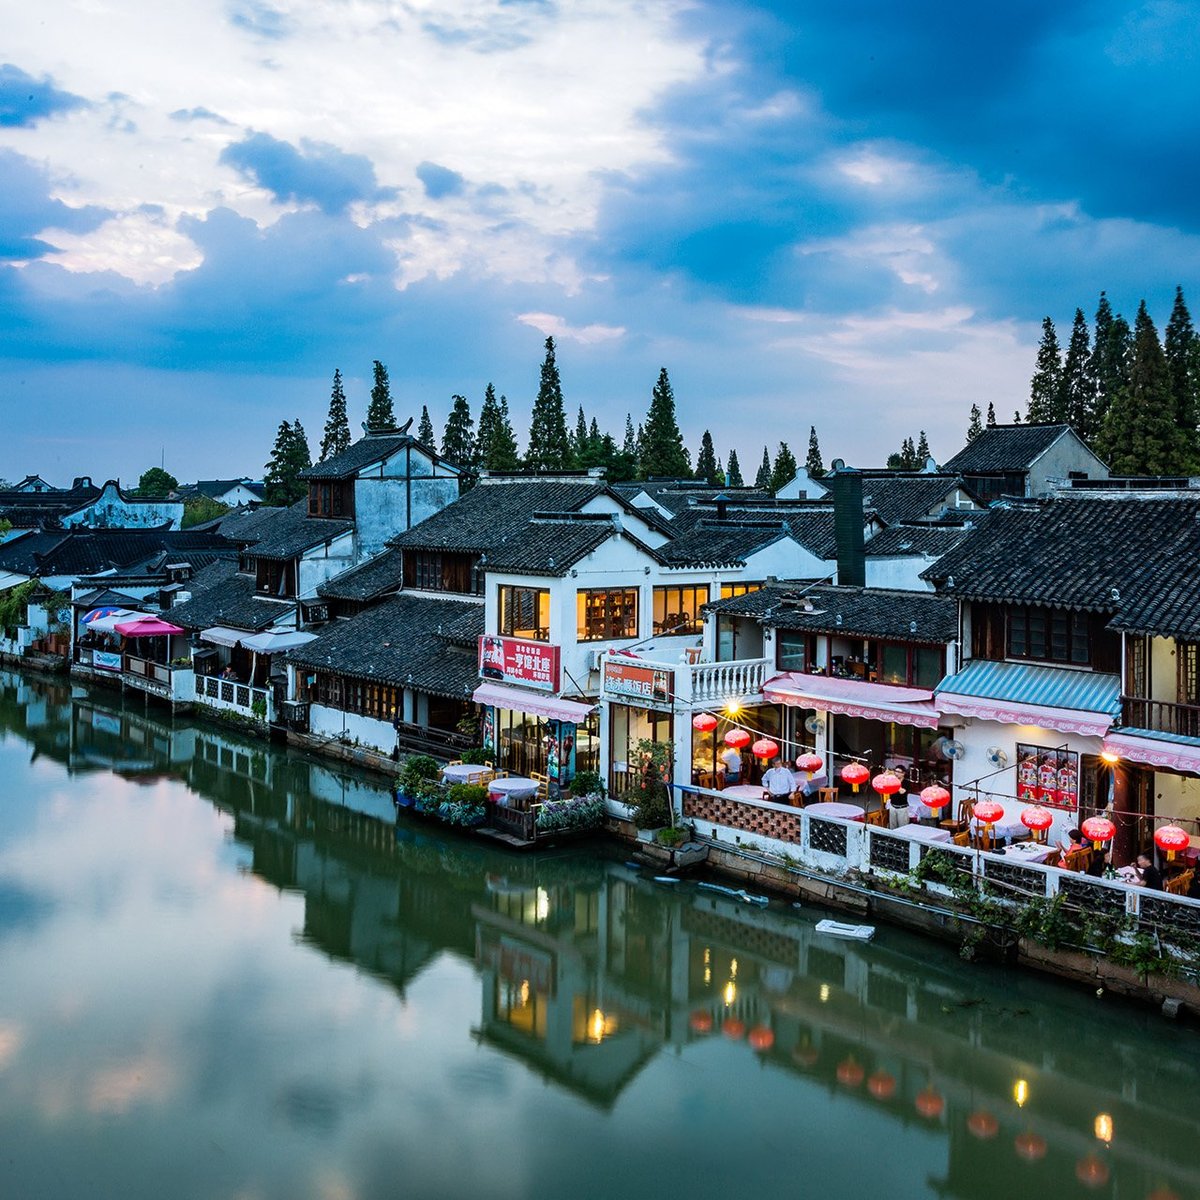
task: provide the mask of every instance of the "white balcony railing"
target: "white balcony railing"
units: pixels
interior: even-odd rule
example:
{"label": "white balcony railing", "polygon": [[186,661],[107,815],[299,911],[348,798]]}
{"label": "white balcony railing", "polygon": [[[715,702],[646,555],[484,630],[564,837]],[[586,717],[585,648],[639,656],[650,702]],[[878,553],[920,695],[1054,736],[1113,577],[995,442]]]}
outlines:
{"label": "white balcony railing", "polygon": [[685,670],[685,675],[690,677],[690,698],[693,702],[706,703],[722,702],[732,699],[745,699],[756,696],[761,693],[770,665],[768,659],[757,659],[689,665]]}
{"label": "white balcony railing", "polygon": [[196,697],[198,702],[219,710],[229,711],[258,722],[271,722],[274,717],[270,689],[254,687],[231,680],[222,679],[216,676],[201,676],[197,678]]}

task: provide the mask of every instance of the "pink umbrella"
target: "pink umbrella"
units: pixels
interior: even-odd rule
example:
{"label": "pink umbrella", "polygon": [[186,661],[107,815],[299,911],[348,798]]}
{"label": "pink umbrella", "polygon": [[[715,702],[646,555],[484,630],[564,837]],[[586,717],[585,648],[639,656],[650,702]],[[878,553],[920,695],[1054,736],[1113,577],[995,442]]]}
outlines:
{"label": "pink umbrella", "polygon": [[146,616],[118,624],[114,627],[116,632],[126,637],[143,637],[182,634],[184,630],[167,622],[156,616]]}

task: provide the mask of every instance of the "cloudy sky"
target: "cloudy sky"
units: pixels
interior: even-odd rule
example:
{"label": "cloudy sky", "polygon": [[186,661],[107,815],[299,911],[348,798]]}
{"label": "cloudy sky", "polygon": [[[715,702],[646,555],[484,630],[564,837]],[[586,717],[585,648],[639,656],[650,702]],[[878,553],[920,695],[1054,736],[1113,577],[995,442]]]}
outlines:
{"label": "cloudy sky", "polygon": [[644,413],[659,366],[667,365],[692,453],[706,427],[749,468],[782,438],[801,452],[815,423],[826,455],[870,465],[921,427],[941,459],[959,448],[970,402],[993,402],[1004,420],[1023,405],[1042,315],[1067,326],[1077,304],[1091,316],[1102,287],[1129,317],[1143,295],[1162,326],[1177,282],[1200,308],[1197,5],[1169,0],[1016,0],[1004,6],[858,0],[838,4],[644,0],[44,0],[6,7],[0,74],[0,476],[136,475],[161,459],[180,478],[260,474],[280,419],[299,416],[316,447],[335,366],[344,372],[354,423],[364,415],[373,358],[388,363],[400,419],[428,403],[439,433],[455,391],[478,403],[488,379],[508,396],[522,437],[547,333],[556,337],[569,416],[580,403],[616,433]]}

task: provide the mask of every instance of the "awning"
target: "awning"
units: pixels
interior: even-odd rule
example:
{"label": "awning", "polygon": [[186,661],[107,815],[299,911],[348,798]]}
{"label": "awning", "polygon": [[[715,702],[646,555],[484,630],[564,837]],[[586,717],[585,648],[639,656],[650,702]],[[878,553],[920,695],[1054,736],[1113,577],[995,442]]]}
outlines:
{"label": "awning", "polygon": [[247,637],[252,636],[244,631],[222,627],[212,627],[201,632],[199,636],[201,640],[212,644],[231,648],[235,647]]}
{"label": "awning", "polygon": [[491,683],[484,683],[475,689],[472,698],[476,703],[490,705],[541,716],[551,719],[581,723],[595,710],[595,705],[568,700],[552,695],[542,695],[517,688]]}
{"label": "awning", "polygon": [[1120,680],[1114,675],[1035,665],[973,660],[937,688],[935,702],[941,711],[1000,723],[1027,725],[1090,736],[1104,736],[1120,709]]}
{"label": "awning", "polygon": [[148,614],[138,613],[131,610],[118,608],[94,609],[83,618],[84,623],[89,631],[111,633],[115,632],[117,623],[125,623],[147,617]]}
{"label": "awning", "polygon": [[873,683],[855,679],[846,679],[788,672],[769,680],[763,687],[764,698],[770,702],[932,729],[937,729],[939,722],[939,711],[931,701],[932,693],[928,690]]}
{"label": "awning", "polygon": [[269,654],[292,649],[316,640],[316,634],[291,630],[279,630],[260,633],[241,638],[243,648],[262,654]]}
{"label": "awning", "polygon": [[1200,740],[1177,741],[1156,737],[1149,733],[1142,735],[1126,732],[1108,734],[1104,740],[1104,751],[1113,753],[1123,759],[1142,764],[1200,775]]}
{"label": "awning", "polygon": [[166,636],[178,634],[182,634],[184,630],[167,622],[156,616],[141,616],[115,625],[115,631],[125,637],[137,637]]}

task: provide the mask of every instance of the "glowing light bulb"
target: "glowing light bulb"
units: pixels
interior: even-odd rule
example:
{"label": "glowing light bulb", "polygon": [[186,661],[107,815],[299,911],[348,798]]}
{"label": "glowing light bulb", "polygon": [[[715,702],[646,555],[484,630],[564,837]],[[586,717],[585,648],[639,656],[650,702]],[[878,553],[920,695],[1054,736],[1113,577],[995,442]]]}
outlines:
{"label": "glowing light bulb", "polygon": [[597,1042],[602,1041],[605,1032],[606,1020],[603,1011],[597,1008],[591,1016],[589,1032],[592,1041]]}
{"label": "glowing light bulb", "polygon": [[728,1007],[733,1005],[736,999],[736,986],[732,979],[726,985],[723,991],[723,996],[724,1004]]}
{"label": "glowing light bulb", "polygon": [[1114,1125],[1112,1116],[1106,1113],[1101,1113],[1096,1116],[1094,1124],[1094,1131],[1096,1138],[1107,1144],[1111,1143],[1114,1135]]}
{"label": "glowing light bulb", "polygon": [[828,1002],[830,994],[830,989],[828,984],[822,983],[819,990],[819,996],[820,1002],[824,1003]]}
{"label": "glowing light bulb", "polygon": [[545,889],[538,887],[536,895],[536,920],[541,921],[546,920],[549,914],[550,906],[549,896]]}
{"label": "glowing light bulb", "polygon": [[1018,1079],[1014,1086],[1014,1099],[1018,1107],[1023,1107],[1028,1100],[1029,1090],[1029,1086],[1026,1080],[1022,1079]]}

